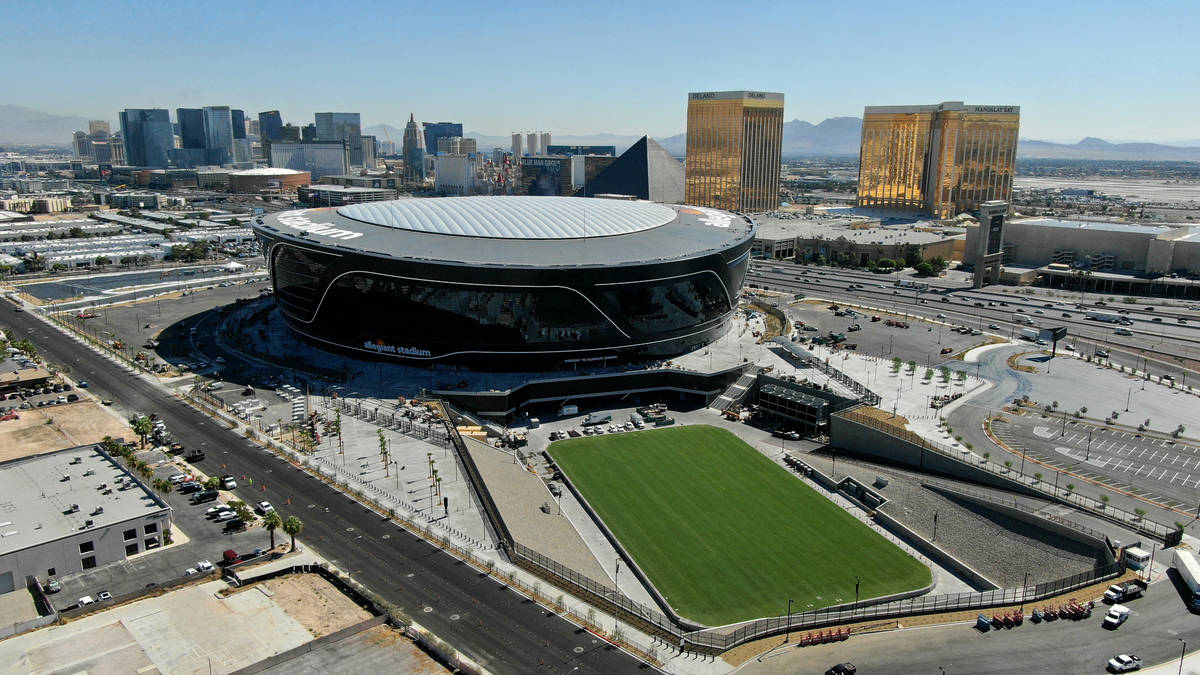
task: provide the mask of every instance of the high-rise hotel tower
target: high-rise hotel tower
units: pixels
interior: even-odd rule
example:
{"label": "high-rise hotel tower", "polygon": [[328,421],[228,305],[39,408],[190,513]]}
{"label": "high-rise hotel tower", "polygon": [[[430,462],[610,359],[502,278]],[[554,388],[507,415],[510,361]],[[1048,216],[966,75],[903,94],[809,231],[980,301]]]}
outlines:
{"label": "high-rise hotel tower", "polygon": [[689,204],[745,212],[762,212],[777,208],[779,203],[784,95],[780,93],[749,91],[689,93],[685,170],[685,201]]}
{"label": "high-rise hotel tower", "polygon": [[950,218],[960,213],[974,211],[981,203],[992,200],[1010,201],[1015,169],[1019,127],[1019,106],[967,105],[961,102],[946,102],[935,105],[901,106],[869,106],[865,108],[862,129],[857,205],[867,208],[926,213],[938,218]]}

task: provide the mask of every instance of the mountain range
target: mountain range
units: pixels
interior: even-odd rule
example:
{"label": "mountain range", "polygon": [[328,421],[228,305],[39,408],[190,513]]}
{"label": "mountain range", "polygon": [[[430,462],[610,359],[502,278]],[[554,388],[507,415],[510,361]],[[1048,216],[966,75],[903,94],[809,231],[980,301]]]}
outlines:
{"label": "mountain range", "polygon": [[[1017,155],[1022,158],[1121,160],[1200,161],[1200,139],[1183,141],[1173,145],[1141,142],[1111,142],[1090,136],[1073,145],[1021,138]],[[834,117],[815,124],[798,119],[783,123],[783,157],[814,156],[855,156],[859,149],[862,119],[854,117]],[[55,115],[16,105],[0,105],[0,145],[23,144],[34,145],[51,144],[69,147],[74,130],[87,130],[87,118]],[[588,135],[553,135],[552,143],[567,145],[613,145],[619,154],[638,141],[641,135],[599,133]],[[372,134],[381,140],[391,139],[398,147],[402,142],[404,130],[386,123],[364,128],[363,133]],[[511,148],[511,137],[468,132],[467,136],[477,139],[479,148],[485,151],[495,147]],[[673,154],[681,157],[686,151],[686,133],[654,139]]]}

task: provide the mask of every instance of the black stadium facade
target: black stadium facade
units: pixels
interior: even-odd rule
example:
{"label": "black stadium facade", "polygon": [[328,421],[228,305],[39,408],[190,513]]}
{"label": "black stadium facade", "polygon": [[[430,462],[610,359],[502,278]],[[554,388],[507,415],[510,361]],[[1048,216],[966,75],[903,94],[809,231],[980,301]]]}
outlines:
{"label": "black stadium facade", "polygon": [[254,228],[268,260],[278,308],[290,328],[322,348],[410,362],[468,363],[492,370],[560,366],[571,363],[665,357],[689,351],[714,340],[728,329],[744,278],[756,226],[749,217],[713,209],[608,199],[506,196],[400,200],[286,212],[256,218]]}

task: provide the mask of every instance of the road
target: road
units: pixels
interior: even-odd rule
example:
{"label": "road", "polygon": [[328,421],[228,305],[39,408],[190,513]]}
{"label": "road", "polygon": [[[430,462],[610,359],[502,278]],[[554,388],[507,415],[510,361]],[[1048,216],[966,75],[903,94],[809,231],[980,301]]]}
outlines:
{"label": "road", "polygon": [[266,499],[276,505],[282,516],[296,515],[304,521],[303,540],[358,580],[489,670],[497,673],[564,672],[597,673],[629,672],[644,666],[641,662],[523,598],[298,469],[253,445],[237,434],[168,395],[156,385],[116,365],[46,325],[29,313],[16,313],[5,303],[9,324],[17,335],[32,339],[45,359],[71,366],[74,375],[88,379],[95,396],[115,399],[126,409],[158,413],[185,448],[200,447],[206,450],[205,470],[213,473],[223,464],[227,473],[253,478],[253,487],[241,487],[235,493],[248,503]]}
{"label": "road", "polygon": [[[1109,352],[1112,363],[1159,375],[1171,375],[1184,385],[1189,377],[1200,383],[1200,312],[1178,306],[1164,307],[1159,300],[1140,300],[1136,305],[1094,305],[1101,295],[1084,299],[1085,310],[1075,309],[1076,295],[1068,305],[1061,293],[1053,298],[1036,295],[1024,297],[989,289],[976,290],[935,280],[928,292],[894,288],[890,276],[773,261],[762,264],[747,274],[747,285],[789,293],[803,293],[855,305],[881,307],[895,312],[932,319],[939,313],[947,315],[946,322],[986,330],[988,324],[997,324],[1001,329],[987,331],[1007,337],[1018,334],[1023,325],[1013,318],[1027,316],[1039,325],[1068,327],[1068,342],[1083,354],[1095,354],[1097,349]],[[1113,312],[1128,309],[1134,336],[1116,336],[1113,325],[1083,318],[1089,309]],[[863,287],[850,289],[851,283]],[[1182,317],[1188,324],[1177,323]]]}
{"label": "road", "polygon": [[1186,640],[1194,651],[1200,640],[1200,618],[1188,612],[1182,598],[1169,579],[1151,585],[1146,596],[1130,603],[1131,617],[1114,632],[1099,626],[1108,606],[1098,603],[1091,618],[1078,621],[1062,620],[1035,625],[1027,619],[1023,626],[1008,630],[994,630],[982,634],[968,624],[955,624],[858,636],[839,643],[781,650],[782,655],[749,662],[742,671],[749,674],[798,673],[820,673],[836,663],[851,661],[861,673],[981,674],[1034,673],[1103,673],[1106,661],[1116,654],[1131,653],[1141,657],[1146,666],[1178,660],[1181,649],[1180,638]]}

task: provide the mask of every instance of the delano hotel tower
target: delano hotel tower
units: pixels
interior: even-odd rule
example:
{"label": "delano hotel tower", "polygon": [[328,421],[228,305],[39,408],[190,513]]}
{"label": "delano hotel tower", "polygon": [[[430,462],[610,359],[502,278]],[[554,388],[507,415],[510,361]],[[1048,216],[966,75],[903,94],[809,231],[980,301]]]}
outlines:
{"label": "delano hotel tower", "polygon": [[937,218],[950,218],[960,213],[974,211],[981,203],[992,200],[1010,201],[1017,149],[1019,125],[1019,106],[966,105],[961,102],[945,102],[937,105],[904,106],[869,106],[865,108],[862,130],[857,205],[868,208],[927,213]]}
{"label": "delano hotel tower", "polygon": [[775,209],[779,202],[784,95],[780,93],[748,91],[690,92],[688,105],[685,202],[689,204],[743,212],[761,212]]}

